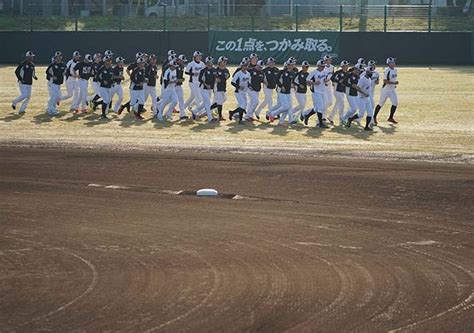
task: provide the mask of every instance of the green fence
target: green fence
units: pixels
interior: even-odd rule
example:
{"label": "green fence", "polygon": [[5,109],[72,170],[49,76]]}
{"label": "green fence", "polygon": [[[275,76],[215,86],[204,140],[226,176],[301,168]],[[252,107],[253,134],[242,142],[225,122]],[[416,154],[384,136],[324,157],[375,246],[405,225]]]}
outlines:
{"label": "green fence", "polygon": [[122,31],[145,30],[176,31],[244,30],[251,31],[386,31],[474,31],[474,16],[458,7],[436,7],[429,5],[404,6],[400,5],[373,6],[333,5],[316,6],[310,5],[281,5],[263,6],[251,5],[230,7],[221,5],[190,5],[168,6],[161,5],[149,6],[126,5],[88,6],[81,5],[53,6],[42,3],[29,3],[20,8],[16,6],[4,6],[0,14],[0,30],[19,31]]}

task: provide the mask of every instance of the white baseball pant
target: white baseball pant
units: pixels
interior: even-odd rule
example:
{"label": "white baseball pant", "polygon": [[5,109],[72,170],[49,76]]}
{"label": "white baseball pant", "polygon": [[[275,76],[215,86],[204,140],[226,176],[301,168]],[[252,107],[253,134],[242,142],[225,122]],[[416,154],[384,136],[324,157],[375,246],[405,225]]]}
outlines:
{"label": "white baseball pant", "polygon": [[343,120],[346,120],[353,116],[357,113],[358,109],[358,104],[357,99],[358,101],[358,96],[353,96],[347,95],[347,99],[349,104],[349,108],[343,117]]}
{"label": "white baseball pant", "polygon": [[61,100],[61,86],[53,83],[49,83],[49,95],[50,97],[48,101],[47,109],[47,113],[50,114],[56,114],[57,112],[57,102]]}
{"label": "white baseball pant", "polygon": [[259,92],[253,90],[248,92],[249,99],[247,108],[246,109],[247,111],[246,118],[253,118],[254,113],[258,105],[259,101]]}
{"label": "white baseball pant", "polygon": [[113,110],[116,114],[117,113],[123,101],[123,89],[121,84],[117,83],[116,83],[112,86],[111,91],[111,102],[116,94],[118,97],[118,98],[114,105]]}
{"label": "white baseball pant", "polygon": [[158,104],[158,112],[157,116],[159,120],[162,120],[165,107],[169,104],[168,109],[166,113],[167,118],[168,117],[172,115],[172,112],[178,101],[177,95],[176,94],[175,87],[168,87],[163,89],[163,91],[162,98]]}
{"label": "white baseball pant", "polygon": [[83,79],[79,79],[77,84],[79,89],[79,100],[78,104],[77,109],[82,110],[86,109],[87,104],[88,90],[88,80]]}
{"label": "white baseball pant", "polygon": [[307,98],[306,94],[304,93],[298,93],[298,91],[295,95],[297,103],[297,105],[293,108],[292,112],[294,117],[298,117],[297,116],[299,112],[303,112],[306,104]]}
{"label": "white baseball pant", "polygon": [[344,112],[344,103],[345,93],[337,91],[335,91],[335,99],[336,101],[334,106],[329,116],[328,117],[329,120],[334,120],[334,116],[338,113],[340,121],[342,118],[343,120]]}
{"label": "white baseball pant", "polygon": [[146,103],[148,97],[150,96],[152,100],[152,111],[153,115],[156,115],[158,109],[157,94],[156,90],[156,86],[150,86],[146,85],[145,87],[144,85],[144,90],[145,98],[144,103]]}
{"label": "white baseball pant", "polygon": [[273,105],[273,93],[275,89],[271,89],[264,87],[263,91],[264,93],[264,99],[260,105],[259,105],[255,111],[255,113],[258,117],[259,116],[262,109],[266,107],[268,108],[268,112],[272,109]]}
{"label": "white baseball pant", "polygon": [[185,103],[185,108],[191,107],[196,104],[198,109],[202,107],[202,103],[203,103],[199,85],[198,83],[194,83],[190,82],[189,85],[190,91],[190,95],[188,99]]}
{"label": "white baseball pant", "polygon": [[130,104],[131,108],[135,111],[138,111],[138,106],[141,105],[139,104],[144,105],[144,96],[145,98],[144,91],[142,90],[131,90],[131,95]]}
{"label": "white baseball pant", "polygon": [[280,115],[279,122],[279,124],[282,124],[285,120],[285,119],[288,114],[288,121],[291,122],[293,121],[292,107],[291,98],[291,92],[290,94],[278,93],[280,107],[270,112],[270,114],[274,117]]}
{"label": "white baseball pant", "polygon": [[29,103],[31,95],[32,87],[32,85],[28,85],[20,83],[19,84],[20,95],[17,98],[12,101],[12,103],[15,107],[18,103],[22,102],[21,106],[19,110],[19,113],[24,113]]}
{"label": "white baseball pant", "polygon": [[382,107],[383,107],[387,99],[391,99],[390,100],[393,106],[398,106],[398,97],[396,91],[397,90],[392,89],[388,90],[390,89],[381,88],[381,93],[379,101],[379,105]]}
{"label": "white baseball pant", "polygon": [[203,108],[199,112],[195,112],[194,114],[199,117],[200,116],[205,112],[206,112],[208,119],[209,123],[212,119],[211,102],[211,98],[212,90],[208,89],[201,89],[201,93],[203,100]]}

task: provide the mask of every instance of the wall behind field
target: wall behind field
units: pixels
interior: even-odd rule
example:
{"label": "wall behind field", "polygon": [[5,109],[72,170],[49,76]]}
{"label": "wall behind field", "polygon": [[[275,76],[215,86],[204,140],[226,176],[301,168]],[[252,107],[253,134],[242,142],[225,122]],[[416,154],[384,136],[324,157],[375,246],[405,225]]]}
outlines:
{"label": "wall behind field", "polygon": [[[76,49],[84,53],[102,52],[109,49],[131,61],[138,50],[156,54],[162,59],[169,48],[175,49],[179,53],[185,53],[190,59],[193,50],[200,50],[207,53],[210,46],[209,32],[172,32],[150,31],[102,32],[11,32],[1,31],[0,36],[0,44],[5,46],[0,54],[0,64],[14,64],[21,60],[26,50],[32,50],[37,54],[36,63],[41,64],[49,63],[51,57],[55,51],[59,50],[69,56]],[[388,56],[396,56],[400,65],[461,65],[474,64],[474,34],[469,32],[434,32],[430,33],[416,32],[345,32],[341,33],[333,32],[338,38],[338,60],[347,59],[352,62],[359,57],[375,59],[380,63]],[[271,32],[278,38],[284,39],[288,36],[288,32]],[[245,32],[257,39],[267,33],[259,32]],[[314,56],[306,55],[313,64],[321,54],[315,52]],[[229,32],[210,32],[224,39]],[[301,32],[302,36],[308,37],[308,32]],[[322,33],[314,32],[315,39]],[[292,33],[292,37],[297,37],[299,33]]]}

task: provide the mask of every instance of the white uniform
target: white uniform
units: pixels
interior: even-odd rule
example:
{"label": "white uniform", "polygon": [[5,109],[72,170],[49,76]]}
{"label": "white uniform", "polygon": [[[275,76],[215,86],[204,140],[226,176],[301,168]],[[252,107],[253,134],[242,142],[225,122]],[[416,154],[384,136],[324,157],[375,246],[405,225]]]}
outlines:
{"label": "white uniform", "polygon": [[[297,117],[299,112],[303,112],[307,101],[307,98],[306,93],[300,92],[298,92],[298,87],[296,90],[295,96],[297,103],[297,105],[293,108],[292,113],[294,117]],[[300,76],[301,75],[297,74],[294,80],[295,86],[304,85],[306,86],[307,82],[300,82]]]}
{"label": "white uniform", "polygon": [[[327,89],[326,82],[327,74],[326,70],[320,71],[317,69],[311,72],[306,80],[314,82],[312,95],[313,105],[313,110],[318,113],[324,114],[326,110],[327,106]],[[308,112],[303,113],[307,114]]]}
{"label": "white uniform", "polygon": [[[370,95],[371,88],[372,84],[372,80],[371,80],[364,71],[360,77],[357,86],[364,92],[370,96],[366,96],[366,95],[359,91],[358,92],[358,101],[359,115],[359,119],[364,117],[366,112],[368,117],[373,117],[373,108],[371,108]],[[348,116],[351,117],[352,115]]]}
{"label": "white uniform", "polygon": [[[381,90],[381,93],[379,103],[380,107],[383,107],[387,99],[389,98],[393,106],[398,106],[398,99],[396,91],[396,85],[394,84],[383,84],[383,86]],[[394,82],[398,81],[397,74],[397,69],[392,69],[388,67],[384,70],[384,74],[383,79],[394,83]]]}
{"label": "white uniform", "polygon": [[330,108],[328,107],[332,105],[333,99],[334,91],[332,82],[330,80],[334,72],[334,66],[331,64],[327,64],[325,67],[325,71],[327,75],[326,80],[327,83],[326,88],[326,104],[327,102],[326,108]]}
{"label": "white uniform", "polygon": [[373,71],[372,74],[371,81],[370,98],[371,108],[374,109],[375,105],[374,99],[375,93],[375,87],[380,77],[379,73],[377,71]]}
{"label": "white uniform", "polygon": [[202,69],[205,68],[205,64],[201,61],[197,62],[193,60],[193,61],[189,63],[186,67],[185,72],[190,74],[189,89],[190,87],[190,95],[188,99],[185,103],[185,108],[192,107],[195,103],[200,109],[203,103],[202,96],[200,91],[199,82],[199,74]]}
{"label": "white uniform", "polygon": [[69,76],[66,80],[66,88],[67,94],[61,97],[61,100],[65,100],[71,98],[73,98],[70,109],[75,110],[79,108],[80,95],[77,78],[75,77],[76,73],[76,69],[75,68],[78,63],[71,58],[66,65]]}
{"label": "white uniform", "polygon": [[238,71],[234,76],[232,79],[232,83],[236,85],[237,85],[238,88],[236,88],[235,96],[237,100],[238,105],[241,109],[246,110],[247,106],[247,100],[248,92],[249,88],[248,88],[250,80],[250,74],[247,70],[245,73],[242,71]]}
{"label": "white uniform", "polygon": [[157,116],[159,120],[162,120],[165,107],[169,104],[168,109],[165,116],[167,117],[171,117],[174,108],[178,102],[178,98],[176,94],[176,88],[177,74],[176,69],[169,67],[165,72],[163,76],[163,85],[162,83],[163,91],[162,98],[158,104],[158,114]]}
{"label": "white uniform", "polygon": [[32,84],[28,84],[22,83],[25,77],[25,74],[24,67],[26,67],[26,69],[32,69],[32,74],[31,81],[35,76],[36,78],[35,73],[34,65],[27,63],[25,63],[20,70],[19,73],[21,80],[18,84],[19,86],[20,94],[17,98],[12,101],[12,105],[16,106],[17,104],[22,102],[19,112],[20,114],[25,112],[30,100],[32,88]]}

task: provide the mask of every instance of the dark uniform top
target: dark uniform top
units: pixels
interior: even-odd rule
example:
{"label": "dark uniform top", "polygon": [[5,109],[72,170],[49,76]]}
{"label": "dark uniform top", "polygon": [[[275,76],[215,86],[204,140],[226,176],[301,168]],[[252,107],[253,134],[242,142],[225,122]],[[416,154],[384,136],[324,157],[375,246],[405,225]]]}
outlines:
{"label": "dark uniform top", "polygon": [[76,65],[75,69],[78,70],[79,74],[79,76],[81,79],[88,80],[93,76],[93,64],[91,63],[80,62]]}
{"label": "dark uniform top", "polygon": [[58,63],[54,62],[47,67],[46,73],[48,80],[52,79],[52,83],[58,85],[60,85],[64,83],[64,73],[66,70],[66,64],[64,63]]}
{"label": "dark uniform top", "polygon": [[101,61],[98,63],[94,62],[92,65],[93,73],[93,81],[95,82],[99,82],[99,80],[98,75],[101,70],[103,66],[103,62]]}
{"label": "dark uniform top", "polygon": [[32,85],[32,82],[35,75],[35,66],[32,62],[25,60],[19,64],[15,71],[15,74],[19,82],[25,85]]}
{"label": "dark uniform top", "polygon": [[227,84],[227,80],[230,76],[230,73],[228,69],[226,68],[220,69],[222,68],[216,68],[216,78],[220,78],[220,82],[217,82],[216,87],[218,92],[225,92],[226,90]]}
{"label": "dark uniform top", "polygon": [[123,66],[122,68],[116,65],[117,66],[114,66],[112,70],[113,72],[114,79],[114,83],[119,84],[121,83],[123,79],[120,77],[123,77]]}
{"label": "dark uniform top", "polygon": [[286,69],[282,70],[278,73],[277,82],[276,80],[277,85],[280,89],[280,92],[284,94],[290,94],[293,81],[295,74],[293,71],[289,71]]}
{"label": "dark uniform top", "polygon": [[202,88],[206,90],[213,90],[216,79],[216,72],[214,68],[210,68],[206,67],[200,71],[198,79]]}
{"label": "dark uniform top", "polygon": [[100,87],[107,88],[111,88],[114,81],[114,77],[113,68],[111,67],[109,68],[103,67],[100,72],[99,71],[98,78],[100,83]]}
{"label": "dark uniform top", "polygon": [[143,84],[145,81],[145,70],[138,67],[136,67],[131,74],[131,86],[132,90],[143,90]]}
{"label": "dark uniform top", "polygon": [[346,87],[343,81],[345,77],[345,74],[343,70],[341,69],[335,72],[334,72],[330,79],[331,79],[332,82],[336,83],[336,91],[345,93],[346,89]]}
{"label": "dark uniform top", "polygon": [[176,84],[177,86],[181,86],[183,84],[184,80],[184,73],[185,69],[183,64],[176,67],[177,79],[181,81],[177,81]]}
{"label": "dark uniform top", "polygon": [[156,78],[158,71],[158,69],[156,65],[153,65],[149,64],[145,69],[145,75],[148,81],[147,80],[147,85],[151,87],[155,87],[156,85]]}
{"label": "dark uniform top", "polygon": [[255,67],[249,70],[250,76],[250,80],[249,87],[254,91],[258,92],[261,90],[262,84],[264,81],[264,74],[262,70],[257,70]]}
{"label": "dark uniform top", "polygon": [[358,81],[358,75],[356,75],[351,72],[347,72],[344,78],[343,82],[346,87],[349,87],[349,96],[358,96],[357,90],[351,86],[354,84],[357,85]]}
{"label": "dark uniform top", "polygon": [[309,74],[309,72],[305,72],[301,71],[298,73],[297,73],[294,79],[294,82],[296,86],[296,92],[305,94],[307,91],[307,78]]}
{"label": "dark uniform top", "polygon": [[266,83],[266,87],[269,89],[275,89],[276,87],[276,82],[279,71],[278,68],[274,67],[267,67],[263,69],[263,72],[265,76]]}

